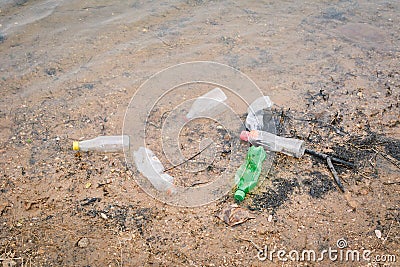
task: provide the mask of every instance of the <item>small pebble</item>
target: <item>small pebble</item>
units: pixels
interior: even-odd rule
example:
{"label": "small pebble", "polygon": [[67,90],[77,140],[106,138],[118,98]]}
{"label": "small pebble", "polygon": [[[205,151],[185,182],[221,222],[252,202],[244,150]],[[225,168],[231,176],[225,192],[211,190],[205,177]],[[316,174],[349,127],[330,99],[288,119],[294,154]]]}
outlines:
{"label": "small pebble", "polygon": [[89,239],[85,237],[83,238],[82,238],[78,241],[77,245],[79,246],[77,247],[83,248],[87,247],[89,244]]}
{"label": "small pebble", "polygon": [[382,237],[382,234],[380,230],[376,229],[375,232],[376,237],[379,239],[383,238]]}
{"label": "small pebble", "polygon": [[100,213],[100,215],[103,219],[107,220],[108,218],[106,214],[102,213]]}

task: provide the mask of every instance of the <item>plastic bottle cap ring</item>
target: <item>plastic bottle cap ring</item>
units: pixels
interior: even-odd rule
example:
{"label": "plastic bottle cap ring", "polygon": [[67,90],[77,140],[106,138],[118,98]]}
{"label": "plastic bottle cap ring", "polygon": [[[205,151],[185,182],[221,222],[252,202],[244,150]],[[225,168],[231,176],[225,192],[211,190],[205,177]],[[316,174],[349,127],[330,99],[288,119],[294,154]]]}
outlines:
{"label": "plastic bottle cap ring", "polygon": [[74,141],[73,144],[73,150],[75,150],[75,151],[79,150],[79,142],[78,141]]}
{"label": "plastic bottle cap ring", "polygon": [[235,200],[239,201],[243,201],[245,197],[246,193],[241,190],[237,190],[234,195]]}

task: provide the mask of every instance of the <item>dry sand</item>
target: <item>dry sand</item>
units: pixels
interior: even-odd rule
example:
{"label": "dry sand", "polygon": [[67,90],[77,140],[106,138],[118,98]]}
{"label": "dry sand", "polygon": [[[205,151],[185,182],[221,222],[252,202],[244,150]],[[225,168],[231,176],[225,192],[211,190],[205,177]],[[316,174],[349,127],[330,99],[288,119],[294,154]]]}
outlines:
{"label": "dry sand", "polygon": [[[8,1],[0,1],[0,129],[0,263],[30,266],[392,266],[399,266],[400,258],[400,143],[400,107],[400,1],[394,1],[297,1],[176,1],[121,1],[113,4],[109,1]],[[267,178],[240,206],[251,211],[255,218],[233,227],[228,226],[214,215],[233,202],[232,193],[211,204],[196,208],[180,208],[163,204],[149,196],[136,184],[134,174],[126,166],[123,154],[74,153],[70,148],[73,140],[121,133],[126,107],[138,87],[151,75],[171,65],[196,60],[211,60],[229,65],[248,75],[276,103],[275,112],[280,135],[304,139],[308,147],[355,162],[357,169],[336,168],[348,193],[340,193],[324,162],[306,155],[301,160],[278,155]],[[330,261],[327,257],[323,262],[301,261],[258,260],[256,246],[299,251],[336,249],[338,239],[345,239],[352,250],[371,250],[373,255],[397,255],[397,263],[388,262],[384,265],[361,262]],[[229,142],[238,136],[223,136],[217,162],[204,173],[207,179],[218,173],[229,150]],[[189,185],[196,180],[176,180],[182,185]],[[197,134],[202,129],[192,128]]]}

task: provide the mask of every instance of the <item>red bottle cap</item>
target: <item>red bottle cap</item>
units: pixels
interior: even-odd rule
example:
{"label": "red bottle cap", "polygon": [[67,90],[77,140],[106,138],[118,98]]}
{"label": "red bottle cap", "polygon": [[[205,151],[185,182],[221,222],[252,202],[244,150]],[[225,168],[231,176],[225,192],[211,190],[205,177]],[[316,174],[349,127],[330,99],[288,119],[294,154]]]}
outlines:
{"label": "red bottle cap", "polygon": [[246,131],[242,131],[240,135],[240,139],[244,141],[248,141],[249,136],[250,134],[250,132]]}

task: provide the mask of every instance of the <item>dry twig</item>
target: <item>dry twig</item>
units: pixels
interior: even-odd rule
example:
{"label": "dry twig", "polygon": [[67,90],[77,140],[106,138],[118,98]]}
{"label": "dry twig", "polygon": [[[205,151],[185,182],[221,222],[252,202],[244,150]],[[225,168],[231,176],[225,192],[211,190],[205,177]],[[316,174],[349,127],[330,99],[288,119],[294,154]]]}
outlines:
{"label": "dry twig", "polygon": [[184,161],[165,170],[164,172],[171,170],[186,163],[194,158],[200,154],[210,146],[213,142],[210,142],[208,145],[198,152]]}
{"label": "dry twig", "polygon": [[330,157],[328,157],[326,158],[328,166],[339,188],[342,192],[346,192],[345,191],[344,187],[340,180],[336,171],[332,163],[332,161]]}
{"label": "dry twig", "polygon": [[305,152],[305,153],[321,158],[325,160],[327,160],[328,156],[330,158],[332,162],[344,165],[349,167],[354,168],[354,163],[349,162],[335,157],[332,157],[326,154],[318,152],[315,151],[310,149],[306,149]]}

